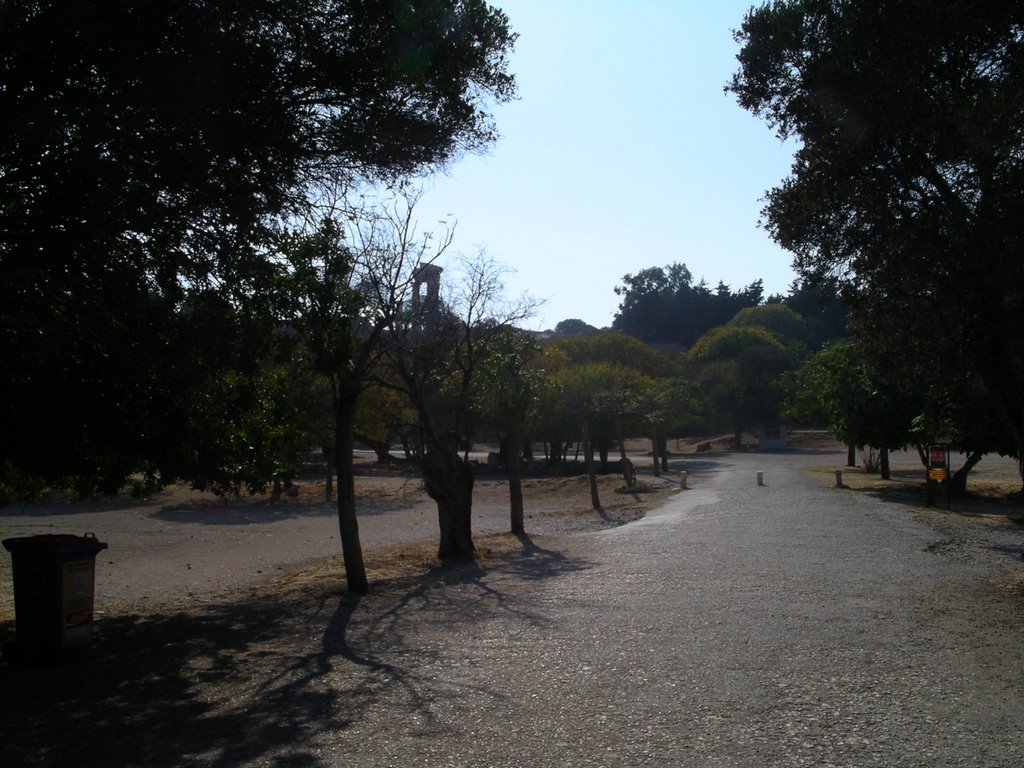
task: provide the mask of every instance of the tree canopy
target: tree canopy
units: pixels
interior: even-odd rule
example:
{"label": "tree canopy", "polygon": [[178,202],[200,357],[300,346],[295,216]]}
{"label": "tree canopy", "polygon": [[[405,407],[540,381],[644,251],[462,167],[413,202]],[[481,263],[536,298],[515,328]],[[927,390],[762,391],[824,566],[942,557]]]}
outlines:
{"label": "tree canopy", "polygon": [[0,349],[6,380],[0,407],[6,435],[0,447],[0,481],[32,475],[57,485],[110,488],[169,445],[167,430],[179,431],[178,402],[198,397],[217,369],[255,365],[263,343],[238,344],[219,357],[216,338],[202,338],[206,370],[186,343],[197,320],[190,307],[201,303],[203,316],[228,325],[221,339],[259,329],[247,309],[270,281],[275,223],[303,213],[330,188],[358,179],[386,179],[437,166],[489,143],[496,134],[487,106],[513,97],[514,82],[506,63],[514,39],[504,14],[478,0],[410,0],[402,4],[348,0],[174,0],[102,2],[4,0],[0,7]]}
{"label": "tree canopy", "polygon": [[615,293],[622,298],[612,326],[614,330],[628,334],[648,343],[670,343],[689,347],[707,331],[728,321],[741,309],[759,304],[764,293],[760,279],[735,293],[721,281],[713,291],[703,281],[694,285],[693,276],[685,264],[674,263],[665,267],[652,267],[622,277],[623,285],[615,287]]}
{"label": "tree canopy", "polygon": [[[738,32],[740,68],[729,87],[744,108],[766,119],[780,136],[800,139],[790,177],[770,192],[764,213],[767,227],[776,241],[794,253],[800,274],[819,281],[838,276],[846,285],[854,314],[862,305],[912,300],[931,320],[929,333],[950,338],[988,391],[1021,447],[1024,443],[1024,353],[1018,337],[1024,325],[1024,258],[1024,9],[1019,4],[982,0],[839,1],[835,0],[782,0],[751,9]],[[868,333],[902,335],[900,326],[876,327]]]}

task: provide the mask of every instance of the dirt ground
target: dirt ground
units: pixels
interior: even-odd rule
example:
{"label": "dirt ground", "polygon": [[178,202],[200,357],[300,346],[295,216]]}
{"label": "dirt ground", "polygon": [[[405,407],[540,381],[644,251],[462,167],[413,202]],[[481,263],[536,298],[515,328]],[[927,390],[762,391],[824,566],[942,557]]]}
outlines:
{"label": "dirt ground", "polygon": [[[255,594],[287,585],[295,572],[315,571],[331,585],[342,585],[335,503],[325,501],[323,480],[311,476],[298,482],[299,495],[272,500],[268,495],[222,499],[177,485],[143,501],[126,495],[71,504],[55,495],[28,509],[0,509],[0,539],[43,533],[94,533],[110,546],[97,557],[96,609],[98,618],[190,609],[231,600],[234,594]],[[543,537],[629,524],[679,488],[679,470],[689,467],[691,482],[699,482],[699,440],[673,444],[672,469],[661,477],[654,476],[645,440],[627,445],[640,478],[640,491],[625,493],[619,475],[600,477],[601,510],[592,510],[585,476],[534,477],[524,480],[527,533]],[[358,457],[356,485],[360,535],[371,583],[434,567],[437,535],[436,509],[414,471],[377,467],[368,452]],[[955,499],[954,507],[972,512],[976,520],[996,519],[1019,507],[1019,478],[1014,461],[987,456],[971,474],[969,499]],[[826,463],[814,470],[825,484],[834,483],[833,469],[841,468],[846,487],[909,505],[921,505],[922,468],[915,452],[898,452],[892,456],[893,479],[887,482],[861,468],[834,467]],[[474,490],[474,537],[482,554],[515,550],[519,541],[503,534],[509,530],[508,488],[504,477],[480,471]],[[0,644],[13,636],[14,607],[10,557],[0,551]],[[790,433],[791,448],[833,452],[843,448],[825,433],[811,431]],[[729,449],[729,437],[711,441],[712,453]]]}
{"label": "dirt ground", "polygon": [[[309,478],[298,481],[298,495],[275,499],[263,495],[223,499],[174,485],[144,501],[127,495],[72,504],[55,495],[28,509],[0,509],[0,539],[46,533],[93,533],[109,547],[98,555],[96,563],[96,610],[99,618],[194,607],[229,600],[234,593],[277,589],[276,579],[317,560],[333,585],[338,583],[342,571],[335,502],[325,502],[323,479]],[[427,496],[419,478],[412,471],[378,467],[364,458],[357,467],[356,490],[360,534],[371,582],[392,576],[408,564],[411,551],[418,562],[432,562],[437,539],[436,506]],[[677,475],[656,478],[647,465],[636,492],[624,492],[622,477],[611,475],[599,477],[602,510],[592,510],[585,476],[528,478],[523,483],[528,533],[542,536],[615,526],[631,522],[678,488]],[[474,487],[474,538],[482,549],[494,548],[493,537],[509,530],[508,482],[501,476],[481,473]],[[0,643],[13,631],[14,608],[10,557],[0,552]],[[636,455],[637,465],[651,461]]]}
{"label": "dirt ground", "polygon": [[[296,660],[324,635],[324,623],[341,626],[356,610],[380,613],[381,631],[408,595],[443,597],[460,584],[481,583],[481,573],[503,573],[508,594],[549,568],[571,568],[580,540],[568,535],[622,525],[638,519],[678,489],[679,470],[687,469],[691,486],[701,486],[703,461],[724,446],[716,443],[711,454],[697,455],[691,443],[673,457],[671,473],[655,479],[644,453],[636,453],[643,493],[619,493],[620,477],[601,478],[602,511],[591,510],[585,477],[536,478],[525,482],[527,536],[508,535],[507,485],[501,478],[479,477],[474,498],[476,562],[444,566],[436,560],[436,512],[415,476],[365,467],[357,481],[360,523],[372,593],[363,599],[345,596],[333,506],[322,501],[323,486],[315,479],[302,483],[299,496],[275,501],[259,497],[221,501],[177,487],[144,502],[127,497],[69,505],[57,499],[32,510],[0,511],[1,537],[56,530],[75,532],[93,530],[112,545],[97,558],[97,620],[91,648],[83,660],[53,668],[25,668],[13,656],[0,663],[0,683],[8,693],[0,699],[0,764],[45,765],[205,766],[258,764],[242,758],[210,762],[200,747],[226,739],[211,713],[236,701],[263,701],[259,691],[301,673]],[[896,481],[886,484],[859,469],[843,471],[845,486],[906,504],[910,514],[933,514],[940,529],[945,514],[980,522],[1020,519],[1022,506],[1001,500],[1000,494],[1017,483],[1012,462],[982,462],[975,478],[989,496],[954,502],[952,511],[922,512],[914,488],[916,454],[893,457]],[[287,742],[290,735],[278,732],[293,714],[316,712],[316,701],[269,697],[264,705],[250,706],[244,722],[263,740]],[[797,435],[792,443],[813,454],[821,450],[822,464],[813,469],[823,485],[831,484],[836,444],[823,435]],[[15,636],[8,556],[0,567],[0,644]],[[954,550],[964,536],[958,525],[939,545]],[[1024,584],[1006,582],[1004,589],[1024,592]],[[345,644],[345,631],[339,631],[332,642]],[[273,765],[318,765],[297,760]]]}

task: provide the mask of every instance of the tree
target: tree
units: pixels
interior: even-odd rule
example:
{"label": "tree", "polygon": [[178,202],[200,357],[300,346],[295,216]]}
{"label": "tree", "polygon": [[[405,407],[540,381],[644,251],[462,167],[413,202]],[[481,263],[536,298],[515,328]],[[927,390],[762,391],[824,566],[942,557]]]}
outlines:
{"label": "tree", "polygon": [[[991,398],[955,337],[937,331],[933,324],[934,318],[920,298],[899,293],[874,291],[872,295],[859,298],[850,319],[851,330],[859,337],[869,337],[872,342],[862,348],[862,356],[871,370],[885,373],[882,378],[897,388],[910,391],[919,410],[915,417],[911,436],[917,446],[924,466],[928,466],[927,445],[939,442],[949,442],[967,454],[964,464],[951,477],[951,492],[956,495],[965,495],[968,475],[987,453],[1017,456],[1017,447],[1004,419],[997,409],[992,409]],[[899,327],[900,335],[885,335],[870,332],[878,325]]]}
{"label": "tree", "polygon": [[414,439],[413,456],[424,478],[427,494],[437,503],[440,534],[438,557],[442,559],[470,559],[476,550],[472,540],[472,507],[475,472],[468,458],[468,443],[473,433],[473,391],[489,341],[532,314],[534,303],[526,298],[510,304],[503,301],[500,276],[504,270],[480,251],[475,258],[461,260],[462,275],[446,297],[430,291],[424,298],[416,294],[404,313],[388,322],[387,371],[381,383],[403,393],[416,417],[416,423],[409,426]]}
{"label": "tree", "polygon": [[804,346],[807,334],[807,327],[803,318],[790,308],[780,304],[766,304],[745,308],[736,314],[726,325],[736,327],[749,327],[762,328],[774,334],[776,338],[790,346],[796,348]]}
{"label": "tree", "polygon": [[356,515],[353,462],[354,436],[359,401],[390,341],[387,332],[401,315],[415,289],[415,268],[440,256],[451,245],[451,232],[435,244],[430,234],[418,235],[414,222],[415,192],[398,198],[390,207],[350,209],[343,225],[332,219],[324,220],[313,233],[298,233],[287,241],[285,250],[286,266],[279,292],[288,324],[302,336],[313,370],[329,383],[334,456],[337,473],[337,507],[343,558],[349,591],[361,594],[368,590]]}
{"label": "tree", "polygon": [[850,447],[849,466],[855,464],[854,449],[870,446],[880,449],[882,479],[889,479],[888,451],[905,446],[912,438],[912,427],[915,414],[919,412],[920,401],[901,383],[899,377],[886,377],[872,370],[855,344],[848,340],[829,345],[814,355],[795,374],[796,387],[787,406],[790,414],[824,418],[830,432]]}
{"label": "tree", "polygon": [[[557,384],[540,408],[548,414],[548,422],[566,434],[584,434],[584,451],[592,451],[595,442],[600,450],[603,471],[607,471],[608,444],[612,439],[618,442],[621,460],[625,461],[625,437],[645,434],[651,437],[655,471],[667,466],[667,427],[683,421],[694,412],[693,398],[681,376],[681,366],[678,359],[622,333],[604,332],[588,337],[561,338],[548,345],[546,366],[552,370],[552,378]],[[597,505],[597,488],[591,454],[587,455],[587,472],[591,474],[592,500]]]}
{"label": "tree", "polygon": [[566,335],[590,335],[600,333],[598,329],[577,318],[564,319],[555,325],[554,332]]}
{"label": "tree", "polygon": [[726,284],[720,282],[713,292],[703,281],[694,285],[692,275],[685,264],[674,263],[663,268],[655,267],[642,270],[635,275],[628,274],[623,277],[623,285],[615,287],[615,292],[622,300],[612,326],[614,330],[628,334],[648,343],[671,343],[689,346],[710,329],[726,322],[744,307],[756,306],[762,301],[763,291],[760,279],[734,294]]}
{"label": "tree", "polygon": [[806,324],[807,340],[810,351],[818,351],[826,344],[848,338],[848,331],[846,325],[847,309],[842,297],[838,281],[831,277],[822,282],[816,283],[806,279],[796,279],[789,285],[789,294],[780,301],[803,318]]}
{"label": "tree", "polygon": [[607,363],[585,363],[557,370],[553,378],[557,385],[558,396],[575,424],[582,441],[592,509],[601,510],[601,504],[593,457],[592,424],[595,418],[604,411],[605,397],[619,390],[621,370]]}
{"label": "tree", "polygon": [[[185,311],[217,293],[240,335],[255,327],[245,319],[267,313],[253,302],[272,291],[275,223],[305,212],[330,187],[351,179],[385,179],[442,165],[488,144],[496,136],[488,104],[512,98],[515,83],[507,71],[507,55],[514,40],[504,14],[477,0],[412,0],[402,4],[329,0],[78,2],[7,0],[0,9],[0,353],[6,374],[0,409],[7,437],[0,445],[0,475],[90,490],[115,490],[136,468],[161,463],[168,433],[176,433],[188,399],[205,395],[194,387],[168,391],[160,379],[167,370],[191,368],[190,350],[178,342],[190,323]],[[267,341],[238,347],[231,358],[214,360],[217,367],[256,367]],[[218,378],[217,368],[196,374],[197,384]]]}
{"label": "tree", "polygon": [[401,439],[403,426],[412,422],[414,417],[409,411],[405,399],[397,392],[371,380],[360,397],[354,433],[357,441],[366,445],[374,450],[378,464],[385,464],[392,460],[390,452],[393,444]]}
{"label": "tree", "polygon": [[521,469],[521,455],[527,421],[544,384],[544,372],[531,364],[540,355],[540,347],[533,334],[509,326],[488,337],[483,344],[483,355],[480,366],[480,375],[476,377],[474,398],[476,408],[483,414],[492,418],[504,434],[510,498],[510,529],[513,534],[525,533]]}
{"label": "tree", "polygon": [[773,333],[763,328],[751,326],[720,326],[699,339],[688,353],[688,359],[695,368],[698,382],[712,411],[710,422],[729,426],[734,434],[734,443],[737,449],[742,448],[742,431],[768,423],[778,423],[781,392],[779,381],[782,374],[793,367],[793,356]]}
{"label": "tree", "polygon": [[[884,296],[916,300],[927,312],[932,330],[952,339],[1002,415],[1017,444],[1017,457],[1024,456],[1024,356],[1018,337],[1024,322],[1024,263],[1019,254],[1024,235],[1024,41],[1020,33],[1024,12],[1018,4],[991,1],[827,2],[823,0],[788,0],[750,10],[738,34],[740,69],[728,86],[743,107],[766,119],[780,136],[800,139],[790,178],[769,193],[764,217],[774,240],[795,253],[795,264],[803,276],[820,280],[835,274],[853,289],[849,295],[880,302]],[[874,332],[903,334],[898,327]]]}

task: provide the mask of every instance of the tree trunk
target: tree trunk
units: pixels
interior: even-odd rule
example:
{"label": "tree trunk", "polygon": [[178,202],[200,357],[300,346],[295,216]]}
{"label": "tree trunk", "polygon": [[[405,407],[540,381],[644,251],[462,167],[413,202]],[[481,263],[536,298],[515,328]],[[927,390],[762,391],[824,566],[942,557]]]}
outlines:
{"label": "tree trunk", "polygon": [[667,472],[669,468],[668,463],[668,446],[667,429],[663,426],[658,428],[658,439],[662,471]]}
{"label": "tree trunk", "polygon": [[847,458],[846,467],[857,467],[857,460],[856,456],[857,448],[852,442],[847,445]]}
{"label": "tree trunk", "polygon": [[462,459],[458,452],[458,441],[452,438],[438,437],[432,440],[419,464],[423,475],[427,493],[437,503],[440,538],[438,552],[438,558],[449,560],[473,558],[475,549],[472,539],[471,523],[473,486],[475,479],[472,465]]}
{"label": "tree trunk", "polygon": [[548,458],[548,466],[556,466],[562,463],[563,446],[560,439],[555,438],[551,440],[550,447],[550,452]]}
{"label": "tree trunk", "polygon": [[661,477],[659,455],[659,445],[660,443],[658,430],[656,426],[653,431],[651,442],[652,446],[653,466],[654,475],[657,477]]}
{"label": "tree trunk", "polygon": [[375,453],[377,465],[387,465],[391,460],[390,447],[391,449],[390,443],[384,442],[376,442],[371,445]]}
{"label": "tree trunk", "polygon": [[880,476],[882,480],[890,480],[889,447],[882,447],[879,451],[879,456]]}
{"label": "tree trunk", "polygon": [[738,428],[735,432],[734,437],[734,449],[738,451],[742,450],[742,428]]}
{"label": "tree trunk", "polygon": [[325,460],[326,469],[325,474],[325,501],[329,502],[333,499],[334,484],[335,447],[323,445],[322,450]]}
{"label": "tree trunk", "polygon": [[513,534],[520,534],[525,533],[524,520],[524,510],[521,475],[521,462],[520,447],[522,443],[521,432],[521,420],[514,418],[509,425],[506,443],[510,447],[507,452],[507,463],[510,505],[510,529]]}
{"label": "tree trunk", "polygon": [[599,511],[601,507],[599,496],[597,480],[595,470],[592,447],[590,437],[588,421],[585,418],[582,425],[583,441],[585,456],[586,470],[588,476],[592,508]]}
{"label": "tree trunk", "polygon": [[598,441],[598,447],[601,470],[602,474],[608,474],[609,470],[609,463],[608,459],[609,451],[609,441],[606,439],[602,439]]}
{"label": "tree trunk", "polygon": [[984,454],[980,451],[975,451],[969,453],[963,466],[954,473],[950,479],[951,487],[950,485],[951,495],[961,497],[967,495],[967,480],[970,472],[981,460]]}
{"label": "tree trunk", "polygon": [[363,558],[357,522],[354,486],[353,458],[354,442],[353,432],[355,413],[355,397],[345,402],[339,402],[336,408],[336,422],[335,451],[337,471],[337,509],[343,559],[348,591],[357,594],[365,594],[368,590],[368,583]]}

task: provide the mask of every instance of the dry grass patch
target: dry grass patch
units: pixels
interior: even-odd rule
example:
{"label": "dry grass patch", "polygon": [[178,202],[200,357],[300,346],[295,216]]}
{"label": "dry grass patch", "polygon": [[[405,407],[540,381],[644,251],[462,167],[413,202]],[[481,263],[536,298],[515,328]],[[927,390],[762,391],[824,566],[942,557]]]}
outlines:
{"label": "dry grass patch", "polygon": [[[437,541],[419,542],[375,549],[364,552],[364,562],[372,592],[383,592],[407,586],[410,582],[423,580],[440,571],[449,574],[465,571],[478,573],[503,564],[523,551],[524,543],[518,536],[508,533],[475,537],[476,555],[473,560],[445,562],[437,559]],[[286,572],[259,589],[259,594],[273,597],[341,595],[344,591],[344,568],[341,556],[333,555],[306,564]],[[544,541],[545,537],[531,536],[529,540],[534,544]]]}
{"label": "dry grass patch", "polygon": [[[971,477],[968,481],[968,495],[964,497],[952,497],[949,502],[953,512],[960,513],[974,523],[997,526],[1024,525],[1024,507],[1021,502],[1020,481],[1004,473],[993,476]],[[901,466],[891,470],[891,480],[883,480],[877,472],[867,472],[861,467],[816,468],[810,471],[820,477],[823,484],[835,486],[835,469],[841,469],[843,488],[869,494],[885,500],[925,508],[924,470],[920,467]],[[946,496],[940,488],[936,493],[934,510],[945,510]]]}
{"label": "dry grass patch", "polygon": [[1018,596],[1024,597],[1024,569],[1014,569],[1009,571],[1003,576],[993,581],[994,585],[998,588],[1002,590]]}

